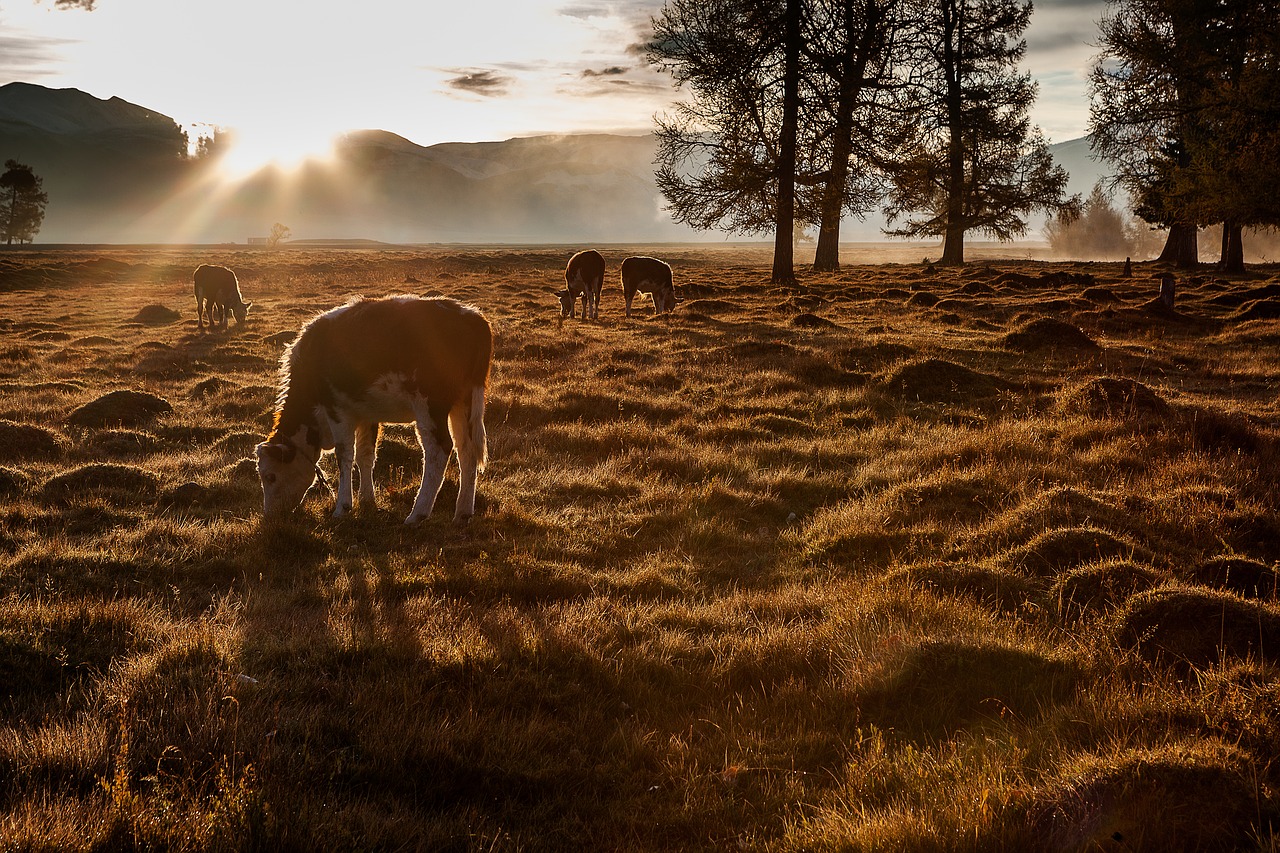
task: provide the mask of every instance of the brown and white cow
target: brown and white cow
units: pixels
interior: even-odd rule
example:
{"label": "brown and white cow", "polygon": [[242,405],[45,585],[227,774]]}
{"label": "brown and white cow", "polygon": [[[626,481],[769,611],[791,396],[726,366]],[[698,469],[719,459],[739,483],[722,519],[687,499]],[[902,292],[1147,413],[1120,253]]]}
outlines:
{"label": "brown and white cow", "polygon": [[321,452],[332,449],[337,457],[339,480],[333,518],[345,516],[353,507],[353,462],[360,470],[359,500],[362,508],[374,505],[373,471],[381,423],[415,423],[424,461],[420,487],[406,524],[416,523],[430,516],[452,450],[456,446],[461,474],[454,523],[465,523],[474,512],[477,476],[486,463],[485,394],[493,351],[492,331],[481,312],[450,299],[402,295],[371,299],[358,298],[309,320],[281,359],[282,388],[271,434],[256,448],[266,516],[282,515],[297,507],[316,478]]}
{"label": "brown and white cow", "polygon": [[648,256],[627,257],[621,264],[621,282],[624,295],[627,317],[631,317],[631,305],[636,293],[650,294],[654,305],[654,313],[659,314],[674,311],[677,301],[674,290],[671,266],[662,261]]}
{"label": "brown and white cow", "polygon": [[221,324],[225,329],[227,322],[227,308],[231,309],[238,323],[244,322],[248,310],[252,303],[244,301],[239,289],[238,281],[233,271],[225,267],[206,264],[201,264],[195,271],[193,276],[195,297],[197,304],[199,329],[204,329],[204,316],[208,315],[210,329],[214,326],[216,319],[220,318]]}
{"label": "brown and white cow", "polygon": [[583,302],[582,319],[598,319],[598,313],[605,272],[605,261],[599,252],[594,250],[584,250],[573,255],[567,264],[565,272],[566,288],[554,292],[560,300],[563,317],[575,317],[576,298],[581,297]]}

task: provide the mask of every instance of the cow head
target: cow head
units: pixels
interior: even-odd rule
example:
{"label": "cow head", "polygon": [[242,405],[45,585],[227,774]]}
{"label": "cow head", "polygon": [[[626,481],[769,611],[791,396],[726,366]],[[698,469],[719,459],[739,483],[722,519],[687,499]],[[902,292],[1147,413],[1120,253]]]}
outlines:
{"label": "cow head", "polygon": [[299,505],[316,478],[318,452],[313,456],[301,449],[292,439],[276,436],[256,446],[257,465],[262,485],[264,498],[264,516],[278,516],[286,514]]}
{"label": "cow head", "polygon": [[674,311],[678,300],[672,287],[669,285],[660,287],[652,292],[652,297],[655,308],[655,313],[660,314]]}
{"label": "cow head", "polygon": [[575,306],[577,295],[572,293],[569,289],[565,288],[557,291],[553,291],[553,294],[558,297],[561,305],[561,317],[573,317],[575,312]]}
{"label": "cow head", "polygon": [[237,322],[238,323],[244,322],[249,308],[254,303],[250,302],[242,302],[240,304],[230,306]]}

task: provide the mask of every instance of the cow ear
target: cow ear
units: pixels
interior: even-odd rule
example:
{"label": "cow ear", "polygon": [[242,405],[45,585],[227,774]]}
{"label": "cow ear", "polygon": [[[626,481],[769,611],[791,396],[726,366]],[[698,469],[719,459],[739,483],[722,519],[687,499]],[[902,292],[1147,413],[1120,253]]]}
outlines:
{"label": "cow ear", "polygon": [[296,450],[292,445],[288,445],[276,443],[265,443],[258,446],[264,455],[275,462],[283,464],[287,464],[291,462],[296,454]]}
{"label": "cow ear", "polygon": [[253,302],[249,301],[251,302],[245,302],[243,306],[246,312],[253,304]]}
{"label": "cow ear", "polygon": [[558,297],[562,297],[568,295],[569,292],[567,288],[557,290],[553,290],[549,291],[554,295]]}

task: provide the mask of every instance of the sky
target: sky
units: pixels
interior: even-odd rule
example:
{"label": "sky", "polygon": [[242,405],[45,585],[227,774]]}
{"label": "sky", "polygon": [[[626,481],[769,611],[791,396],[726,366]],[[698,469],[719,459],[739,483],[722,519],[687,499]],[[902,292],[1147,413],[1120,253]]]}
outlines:
{"label": "sky", "polygon": [[[421,145],[498,140],[551,133],[605,132],[642,133],[652,129],[652,117],[678,97],[669,78],[647,67],[637,48],[662,0],[361,0],[357,3],[303,0],[0,0],[0,85],[18,80],[54,88],[73,87],[103,99],[115,96],[169,116],[199,135],[214,125],[234,129],[246,170],[271,161],[286,164],[326,150],[335,134],[354,129],[385,129]],[[1084,75],[1097,48],[1096,26],[1105,0],[1036,0],[1024,66],[1041,85],[1033,117],[1053,143],[1083,136],[1088,118]]]}

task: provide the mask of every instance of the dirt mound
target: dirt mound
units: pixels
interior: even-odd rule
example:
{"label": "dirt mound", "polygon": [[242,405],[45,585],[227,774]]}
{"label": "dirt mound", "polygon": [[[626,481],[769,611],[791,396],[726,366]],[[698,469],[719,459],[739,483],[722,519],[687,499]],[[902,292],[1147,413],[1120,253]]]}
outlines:
{"label": "dirt mound", "polygon": [[711,298],[699,298],[685,302],[682,307],[682,313],[712,314],[735,310],[737,306],[727,300]]}
{"label": "dirt mound", "polygon": [[74,410],[68,417],[67,422],[73,426],[90,427],[120,426],[127,427],[136,426],[153,422],[161,415],[173,413],[173,408],[166,400],[150,393],[127,390],[116,390],[96,399]]}
{"label": "dirt mound", "polygon": [[970,295],[987,295],[992,294],[996,291],[989,284],[979,281],[969,281],[955,291],[957,294]]}
{"label": "dirt mound", "polygon": [[1146,659],[1178,666],[1187,665],[1202,668],[1214,665],[1225,657],[1274,661],[1280,654],[1280,614],[1272,609],[1227,593],[1192,587],[1166,586],[1133,596],[1126,605],[1116,628],[1116,639],[1124,646],[1133,648]]}
{"label": "dirt mound", "polygon": [[1069,776],[1039,791],[1028,816],[1037,848],[1056,851],[1099,850],[1225,850],[1252,849],[1269,815],[1260,813],[1255,771],[1247,755],[1230,746],[1212,741],[1197,741],[1151,749],[1131,749],[1106,758],[1091,756],[1077,761]]}
{"label": "dirt mound", "polygon": [[906,304],[910,306],[923,307],[933,307],[937,305],[941,298],[936,295],[925,291],[919,291],[911,295]]}
{"label": "dirt mound", "polygon": [[1166,416],[1170,409],[1169,404],[1141,382],[1125,378],[1099,377],[1067,394],[1063,401],[1064,408],[1074,411],[1082,411],[1094,417],[1119,417]]}
{"label": "dirt mound", "polygon": [[964,402],[989,399],[1012,387],[1005,380],[941,359],[928,359],[905,365],[896,370],[880,384],[886,393],[908,400],[916,400],[922,402]]}
{"label": "dirt mound", "polygon": [[0,461],[11,461],[56,458],[62,451],[62,439],[56,434],[37,426],[0,419]]}
{"label": "dirt mound", "polygon": [[45,483],[42,492],[46,499],[63,500],[82,494],[100,495],[134,501],[155,496],[158,485],[158,476],[133,466],[105,463],[84,466],[56,476]]}
{"label": "dirt mound", "polygon": [[175,322],[181,318],[181,313],[158,304],[152,304],[144,307],[132,318],[132,322],[141,323],[147,325],[166,325]]}
{"label": "dirt mound", "polygon": [[1212,588],[1229,591],[1248,598],[1276,599],[1280,593],[1280,579],[1275,568],[1259,561],[1234,555],[1224,555],[1209,559],[1197,566],[1193,574],[1196,581]]}
{"label": "dirt mound", "polygon": [[1078,327],[1062,321],[1050,318],[1038,318],[1028,323],[1021,328],[1007,334],[1003,340],[1004,347],[1026,352],[1050,349],[1065,349],[1088,352],[1094,352],[1100,349],[1099,345]]}

